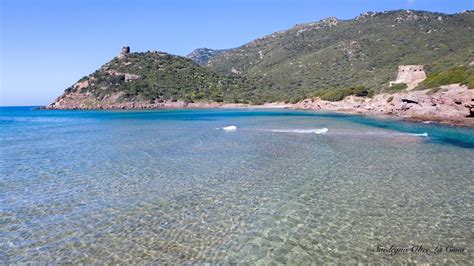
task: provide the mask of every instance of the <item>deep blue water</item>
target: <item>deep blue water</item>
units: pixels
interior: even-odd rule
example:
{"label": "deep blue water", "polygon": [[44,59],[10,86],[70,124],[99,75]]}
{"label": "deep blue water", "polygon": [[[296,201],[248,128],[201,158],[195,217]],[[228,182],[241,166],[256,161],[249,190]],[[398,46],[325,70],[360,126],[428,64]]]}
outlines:
{"label": "deep blue water", "polygon": [[[206,263],[232,262],[265,263],[326,263],[338,261],[388,263],[427,262],[467,263],[472,261],[472,254],[406,254],[394,256],[373,252],[377,245],[456,245],[472,250],[474,221],[472,212],[474,165],[474,129],[310,111],[276,110],[171,110],[137,111],[41,111],[27,107],[1,107],[0,113],[0,262],[123,263]],[[221,128],[236,125],[237,131],[226,131]]]}

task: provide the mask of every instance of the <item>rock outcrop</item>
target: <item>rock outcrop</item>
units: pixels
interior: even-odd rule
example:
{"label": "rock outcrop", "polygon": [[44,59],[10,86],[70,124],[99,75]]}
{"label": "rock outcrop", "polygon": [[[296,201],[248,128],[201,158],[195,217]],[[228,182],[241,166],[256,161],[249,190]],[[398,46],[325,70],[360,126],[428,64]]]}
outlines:
{"label": "rock outcrop", "polygon": [[318,110],[326,110],[358,114],[378,114],[399,116],[410,120],[433,121],[444,123],[470,126],[474,126],[474,90],[468,88],[457,84],[442,86],[441,89],[434,93],[430,90],[414,91],[405,91],[391,94],[387,93],[376,95],[372,98],[350,96],[341,101],[335,102],[325,101],[318,98],[306,99],[296,104],[295,108]]}
{"label": "rock outcrop", "polygon": [[125,82],[132,81],[140,79],[140,76],[138,75],[127,73],[123,73],[113,70],[108,70],[108,73],[112,76],[123,76]]}

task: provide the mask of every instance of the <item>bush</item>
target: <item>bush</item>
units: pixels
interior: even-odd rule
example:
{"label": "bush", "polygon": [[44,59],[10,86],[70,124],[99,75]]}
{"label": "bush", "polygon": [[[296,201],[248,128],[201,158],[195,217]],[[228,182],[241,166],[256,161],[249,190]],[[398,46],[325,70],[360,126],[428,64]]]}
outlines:
{"label": "bush", "polygon": [[298,102],[302,99],[298,97],[294,97],[290,99],[289,102],[289,103],[294,104],[298,103]]}
{"label": "bush", "polygon": [[368,91],[368,93],[367,97],[372,98],[374,96],[375,92],[372,88],[371,90]]}
{"label": "bush", "polygon": [[461,84],[466,85],[470,88],[474,88],[474,70],[471,66],[470,68],[461,66],[459,67],[455,67],[450,69],[446,71],[435,73],[429,74],[425,80],[416,88],[419,89],[427,89],[439,87],[445,85],[460,83]]}
{"label": "bush", "polygon": [[368,95],[369,93],[367,89],[363,86],[357,86],[353,88],[351,88],[352,90],[352,94],[353,94],[360,97],[364,97]]}
{"label": "bush", "polygon": [[351,94],[350,90],[342,88],[340,89],[333,89],[329,90],[325,93],[320,96],[320,97],[322,100],[333,101],[340,101],[344,99],[347,96],[351,95]]}
{"label": "bush", "polygon": [[472,73],[472,71],[468,79],[460,84],[465,85],[470,89],[474,89],[474,75]]}
{"label": "bush", "polygon": [[319,95],[319,96],[322,100],[333,101],[340,101],[344,99],[346,97],[351,95],[355,95],[360,97],[364,97],[369,95],[371,93],[363,86],[357,86],[355,87],[330,89]]}

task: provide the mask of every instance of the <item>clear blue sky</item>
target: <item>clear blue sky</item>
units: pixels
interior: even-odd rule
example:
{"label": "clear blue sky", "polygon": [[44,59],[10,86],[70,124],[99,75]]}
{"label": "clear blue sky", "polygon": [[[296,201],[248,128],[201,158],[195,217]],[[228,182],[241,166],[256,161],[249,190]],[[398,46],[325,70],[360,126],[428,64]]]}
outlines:
{"label": "clear blue sky", "polygon": [[412,9],[454,13],[474,8],[474,0],[326,0],[194,0],[139,0],[133,1],[107,0],[0,0],[1,39],[0,70],[0,105],[45,105],[51,102],[73,83],[85,75],[90,73],[114,57],[123,45],[129,45],[133,51],[159,50],[184,56],[198,47],[221,48],[230,48],[239,46],[258,37],[280,30],[289,28],[298,23],[316,21],[326,17],[333,16],[344,19],[352,18],[366,11],[380,11],[398,9]]}

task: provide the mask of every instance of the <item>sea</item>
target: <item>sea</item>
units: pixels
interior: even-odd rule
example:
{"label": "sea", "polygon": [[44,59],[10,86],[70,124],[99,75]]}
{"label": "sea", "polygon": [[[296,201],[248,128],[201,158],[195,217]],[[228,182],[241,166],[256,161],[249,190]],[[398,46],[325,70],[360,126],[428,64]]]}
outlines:
{"label": "sea", "polygon": [[278,109],[237,109],[86,111],[35,110],[31,107],[1,107],[0,112],[0,264],[32,263],[37,264],[293,264],[361,263],[384,264],[422,263],[472,264],[474,244],[474,129],[426,123],[415,123],[392,119],[321,112]]}

